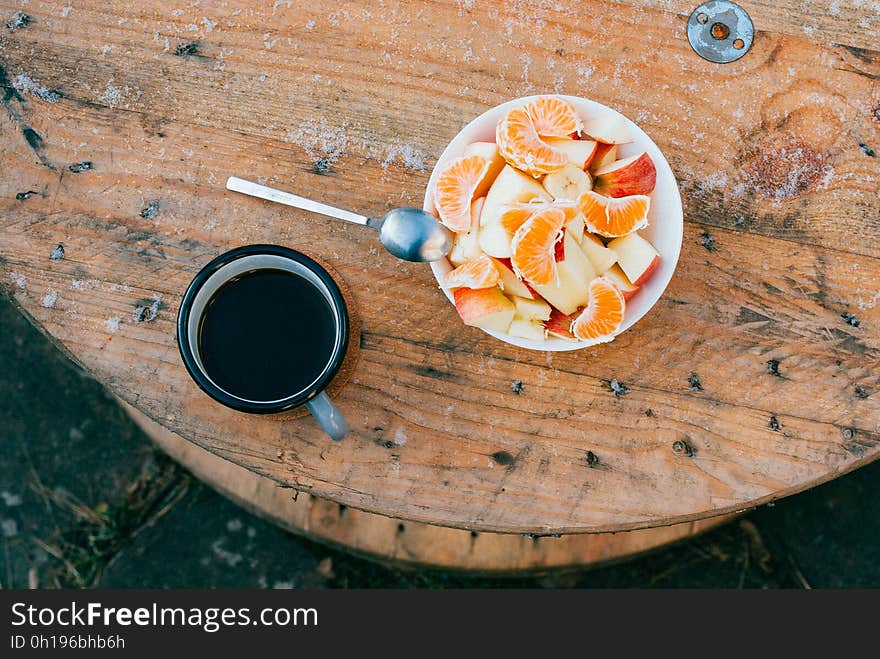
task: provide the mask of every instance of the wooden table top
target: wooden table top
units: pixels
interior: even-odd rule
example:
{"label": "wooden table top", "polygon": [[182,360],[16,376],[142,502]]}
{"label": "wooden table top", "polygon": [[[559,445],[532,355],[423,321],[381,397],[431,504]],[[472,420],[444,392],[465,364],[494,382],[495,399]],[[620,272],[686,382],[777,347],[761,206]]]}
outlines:
{"label": "wooden table top", "polygon": [[[0,0],[0,81],[3,87],[0,144],[0,264],[3,287],[28,316],[111,392],[194,443],[291,488],[385,515],[463,528],[540,533],[615,530],[660,525],[738,510],[795,492],[867,463],[880,455],[880,113],[877,3],[743,1],[757,28],[753,47],[739,62],[716,66],[697,57],[685,38],[685,20],[695,4],[678,0],[539,2],[241,2],[207,3],[159,2]],[[374,216],[398,205],[420,205],[430,169],[444,146],[470,118],[503,100],[544,91],[584,95],[616,108],[640,123],[665,152],[681,184],[686,222],[682,256],[671,286],[652,312],[614,343],[580,352],[552,354],[519,350],[462,325],[425,266],[402,263],[380,250],[371,232],[224,191],[225,177],[238,174]],[[180,297],[195,272],[215,255],[240,244],[272,242],[316,252],[350,285],[362,323],[360,362],[337,401],[354,429],[347,441],[331,444],[310,419],[250,417],[215,405],[191,383],[179,358],[173,329]],[[621,396],[611,391],[612,379],[626,386]]]}

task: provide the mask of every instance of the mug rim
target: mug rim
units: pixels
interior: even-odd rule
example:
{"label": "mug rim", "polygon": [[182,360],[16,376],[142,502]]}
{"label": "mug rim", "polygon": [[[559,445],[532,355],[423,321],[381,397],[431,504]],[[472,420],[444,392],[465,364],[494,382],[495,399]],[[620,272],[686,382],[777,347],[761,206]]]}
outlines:
{"label": "mug rim", "polygon": [[[347,353],[350,337],[350,325],[348,309],[341,289],[327,269],[307,255],[293,249],[273,244],[255,244],[238,247],[223,253],[208,262],[195,276],[189,285],[181,301],[177,319],[177,341],[180,354],[187,371],[198,387],[214,400],[234,410],[250,413],[263,414],[284,412],[301,406],[325,390],[340,369]],[[264,402],[247,400],[230,394],[215,384],[198,365],[194,349],[189,340],[188,328],[192,306],[202,286],[220,269],[242,258],[257,255],[266,255],[282,257],[300,264],[316,276],[328,290],[338,320],[335,328],[340,335],[339,345],[321,376],[304,389],[283,399]]]}

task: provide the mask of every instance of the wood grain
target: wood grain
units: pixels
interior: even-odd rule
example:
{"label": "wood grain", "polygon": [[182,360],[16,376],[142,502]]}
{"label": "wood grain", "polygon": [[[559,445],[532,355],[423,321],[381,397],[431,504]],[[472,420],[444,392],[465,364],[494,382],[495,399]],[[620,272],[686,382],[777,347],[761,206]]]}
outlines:
{"label": "wood grain", "polygon": [[[880,24],[880,6],[875,2],[841,2],[817,0],[738,0],[738,4],[748,12],[752,20],[759,39],[763,38],[763,33],[789,35],[827,46],[845,45],[850,47],[876,50],[876,41],[874,37]],[[698,0],[641,0],[637,3],[627,0],[618,0],[623,4],[640,6],[662,11],[670,11],[685,19],[702,2]]]}
{"label": "wood grain", "polygon": [[[594,2],[564,3],[552,12],[541,3],[341,3],[332,9],[231,3],[221,10],[154,2],[147,8],[114,3],[31,3],[32,24],[0,36],[3,97],[0,192],[2,283],[29,316],[110,390],[177,434],[252,471],[317,496],[388,516],[477,530],[548,533],[630,529],[686,521],[744,508],[804,489],[872,460],[880,450],[880,195],[880,54],[816,42],[787,29],[761,32],[748,56],[728,66],[710,65],[690,51],[679,11]],[[681,184],[686,212],[685,244],[675,279],[657,307],[634,328],[608,346],[567,355],[521,351],[461,325],[426,268],[398,262],[378,248],[371,233],[224,192],[222,183],[229,174],[245,175],[370,214],[420,202],[431,166],[448,140],[474,115],[507,98],[540,91],[586,95],[620,109],[640,123],[666,153]],[[342,444],[329,444],[309,419],[247,418],[214,405],[187,379],[174,343],[174,321],[181,293],[200,266],[232,245],[273,241],[321,254],[351,287],[363,324],[360,365],[338,400],[355,432]],[[628,386],[619,398],[608,387],[612,378]],[[703,390],[691,390],[690,374],[698,375]],[[778,360],[779,377],[768,372],[767,361]],[[510,390],[513,379],[525,385],[521,396]],[[65,259],[48,258],[63,242]],[[759,26],[763,8],[749,9]],[[10,17],[19,6],[0,2]]]}
{"label": "wood grain", "polygon": [[213,488],[255,513],[280,525],[291,532],[397,567],[406,566],[431,567],[485,574],[505,574],[591,567],[628,558],[699,534],[732,520],[735,516],[721,516],[693,522],[617,533],[582,534],[557,537],[514,534],[475,533],[469,531],[409,522],[349,508],[336,503],[281,488],[273,481],[223,459],[183,439],[123,402],[125,408],[136,422],[160,448]]}

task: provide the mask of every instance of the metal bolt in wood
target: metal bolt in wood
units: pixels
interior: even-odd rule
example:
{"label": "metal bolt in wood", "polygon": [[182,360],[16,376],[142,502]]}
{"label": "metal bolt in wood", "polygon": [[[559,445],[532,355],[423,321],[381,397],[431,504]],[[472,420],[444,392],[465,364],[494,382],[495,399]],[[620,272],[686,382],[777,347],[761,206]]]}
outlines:
{"label": "metal bolt in wood", "polygon": [[706,60],[717,63],[725,63],[739,60],[751,47],[754,35],[754,26],[747,12],[737,4],[724,0],[711,0],[696,8],[689,17],[687,31],[689,41],[694,51]]}

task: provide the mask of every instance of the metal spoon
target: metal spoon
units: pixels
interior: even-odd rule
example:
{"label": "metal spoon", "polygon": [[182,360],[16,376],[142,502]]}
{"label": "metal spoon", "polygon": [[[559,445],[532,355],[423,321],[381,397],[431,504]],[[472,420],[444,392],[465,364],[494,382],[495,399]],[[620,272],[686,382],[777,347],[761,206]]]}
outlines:
{"label": "metal spoon", "polygon": [[430,214],[420,209],[412,208],[399,208],[391,211],[381,218],[375,219],[334,207],[296,195],[274,189],[236,177],[230,177],[227,181],[227,189],[252,196],[374,228],[378,231],[380,241],[391,254],[406,261],[419,262],[435,261],[447,255],[452,246],[452,233]]}

